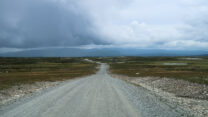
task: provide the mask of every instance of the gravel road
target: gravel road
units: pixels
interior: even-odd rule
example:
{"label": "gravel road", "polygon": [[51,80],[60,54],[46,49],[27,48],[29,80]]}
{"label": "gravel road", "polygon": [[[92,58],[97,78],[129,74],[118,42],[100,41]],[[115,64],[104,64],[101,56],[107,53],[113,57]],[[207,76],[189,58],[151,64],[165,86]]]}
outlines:
{"label": "gravel road", "polygon": [[100,69],[97,74],[83,78],[78,79],[67,82],[60,85],[47,90],[39,94],[34,96],[9,105],[1,108],[0,111],[0,117],[172,117],[191,116],[190,113],[183,110],[178,106],[165,101],[155,94],[141,87],[132,85],[121,80],[112,78],[107,72],[107,65],[102,63]]}

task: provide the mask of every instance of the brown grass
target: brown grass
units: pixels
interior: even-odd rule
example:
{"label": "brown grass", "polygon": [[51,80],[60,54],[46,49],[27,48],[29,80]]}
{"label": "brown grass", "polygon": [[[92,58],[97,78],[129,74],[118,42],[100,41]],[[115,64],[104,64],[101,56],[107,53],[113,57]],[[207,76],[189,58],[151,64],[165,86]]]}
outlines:
{"label": "brown grass", "polygon": [[[100,60],[110,64],[110,71],[115,74],[119,74],[128,76],[133,77],[145,77],[149,76],[158,77],[164,77],[180,79],[186,80],[192,82],[204,84],[208,84],[208,58],[206,57],[199,57],[202,59],[182,59],[187,57],[114,57],[112,58],[105,58]],[[164,63],[187,63],[187,65],[164,65]],[[138,73],[140,74],[135,74]]]}
{"label": "brown grass", "polygon": [[33,82],[50,81],[57,81],[70,79],[88,75],[93,74],[97,71],[96,67],[97,65],[93,63],[90,63],[83,61],[83,58],[0,58],[0,90],[3,89],[9,88],[15,85],[26,84],[35,83]]}

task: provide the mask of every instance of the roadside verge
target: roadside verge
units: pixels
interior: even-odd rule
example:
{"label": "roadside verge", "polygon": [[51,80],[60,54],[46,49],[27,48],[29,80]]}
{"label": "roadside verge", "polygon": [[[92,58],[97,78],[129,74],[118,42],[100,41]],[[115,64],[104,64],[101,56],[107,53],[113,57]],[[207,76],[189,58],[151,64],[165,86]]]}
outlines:
{"label": "roadside verge", "polygon": [[169,102],[177,104],[179,106],[185,110],[190,111],[188,112],[193,112],[195,116],[200,117],[204,117],[208,116],[208,103],[207,96],[208,86],[192,83],[186,81],[173,79],[164,78],[148,77],[129,77],[120,75],[112,74],[110,75],[114,78],[117,78],[128,82],[133,84],[137,86],[141,86],[153,92]]}

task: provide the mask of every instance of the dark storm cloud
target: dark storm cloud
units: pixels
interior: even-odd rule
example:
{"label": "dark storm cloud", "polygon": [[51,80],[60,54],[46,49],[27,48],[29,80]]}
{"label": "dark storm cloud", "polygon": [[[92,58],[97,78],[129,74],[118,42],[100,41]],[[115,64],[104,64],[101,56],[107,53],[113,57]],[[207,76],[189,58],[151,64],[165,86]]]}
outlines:
{"label": "dark storm cloud", "polygon": [[91,30],[93,26],[89,18],[75,3],[70,0],[67,3],[62,0],[57,1],[55,0],[1,0],[0,3],[0,48],[6,47],[7,48],[30,48],[43,47],[70,46],[74,46],[90,44],[103,44],[95,33]]}
{"label": "dark storm cloud", "polygon": [[136,0],[0,0],[0,52],[25,50],[42,48],[75,47],[100,48],[105,47],[116,47],[147,48],[170,49],[208,49],[208,1],[206,0]]}

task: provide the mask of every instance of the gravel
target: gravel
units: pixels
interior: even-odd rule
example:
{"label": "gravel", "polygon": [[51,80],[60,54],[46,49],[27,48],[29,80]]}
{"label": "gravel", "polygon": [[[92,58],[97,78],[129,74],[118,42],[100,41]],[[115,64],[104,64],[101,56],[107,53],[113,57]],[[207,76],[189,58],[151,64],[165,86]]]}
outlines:
{"label": "gravel", "polygon": [[36,92],[40,92],[40,91],[59,84],[64,81],[58,81],[56,82],[37,82],[33,84],[23,84],[14,86],[11,88],[3,90],[0,90],[0,107],[6,105],[15,101],[17,101],[24,97],[32,94]]}
{"label": "gravel", "polygon": [[155,93],[140,86],[135,86],[131,84],[127,84],[126,82],[116,79],[112,79],[112,82],[115,82],[120,88],[130,101],[137,109],[138,113],[140,113],[142,117],[189,117],[194,115],[189,112],[184,110],[179,106],[176,104],[172,102],[170,102],[161,96],[160,96]]}
{"label": "gravel", "polygon": [[176,105],[185,110],[194,114],[194,117],[207,117],[208,115],[208,100],[207,96],[208,86],[206,85],[201,84],[193,83],[187,81],[175,79],[166,78],[148,77],[135,77],[133,78],[125,76],[117,75],[112,75],[113,77],[121,79],[133,84],[138,85],[160,96],[161,100],[165,100],[170,103],[175,103],[172,105]]}
{"label": "gravel", "polygon": [[106,72],[108,68],[106,64],[101,64],[100,71],[95,75],[90,76],[83,78],[73,80],[56,86],[52,88],[46,90],[31,97],[23,99],[17,102],[1,108],[0,113],[1,117],[64,117],[68,116],[73,117],[188,117],[192,116],[191,112],[186,111],[180,107],[176,104],[170,102],[153,92],[144,88],[139,86],[135,86],[122,80],[113,78]]}

